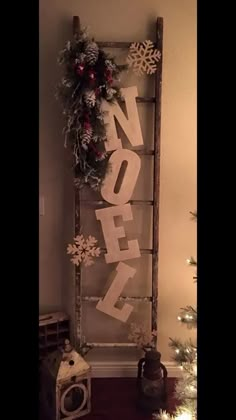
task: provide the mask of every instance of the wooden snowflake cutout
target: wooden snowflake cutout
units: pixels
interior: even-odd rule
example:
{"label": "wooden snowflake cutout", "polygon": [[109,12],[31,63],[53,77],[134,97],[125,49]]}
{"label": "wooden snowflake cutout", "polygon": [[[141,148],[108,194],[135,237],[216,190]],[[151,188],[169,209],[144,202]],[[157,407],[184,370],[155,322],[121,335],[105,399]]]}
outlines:
{"label": "wooden snowflake cutout", "polygon": [[148,40],[141,43],[132,43],[130,47],[129,54],[127,60],[128,66],[133,68],[134,73],[141,77],[144,73],[151,74],[155,73],[157,66],[157,62],[161,59],[161,54],[159,50],[155,49],[152,41]]}
{"label": "wooden snowflake cutout", "polygon": [[130,325],[130,332],[128,336],[128,339],[137,345],[138,348],[152,348],[153,346],[153,338],[157,335],[157,331],[153,330],[154,331],[150,331],[147,324],[143,323],[140,324],[132,323]]}
{"label": "wooden snowflake cutout", "polygon": [[100,248],[95,246],[96,243],[97,245],[97,239],[94,237],[90,235],[86,240],[83,235],[78,235],[74,238],[75,244],[71,245],[70,243],[67,248],[67,252],[68,254],[72,254],[73,256],[70,260],[77,266],[79,266],[82,262],[86,266],[90,266],[94,264],[94,262],[93,258],[95,257],[99,257],[99,256],[101,252]]}

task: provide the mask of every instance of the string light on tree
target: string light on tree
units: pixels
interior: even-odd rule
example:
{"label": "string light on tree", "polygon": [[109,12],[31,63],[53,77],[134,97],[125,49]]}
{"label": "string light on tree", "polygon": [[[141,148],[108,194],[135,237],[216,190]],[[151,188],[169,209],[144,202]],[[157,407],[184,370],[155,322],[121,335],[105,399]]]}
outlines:
{"label": "string light on tree", "polygon": [[[170,346],[174,351],[174,359],[180,366],[182,373],[181,377],[176,384],[175,395],[176,393],[176,399],[182,403],[177,409],[173,416],[165,412],[161,412],[153,415],[153,418],[157,420],[197,420],[197,348],[196,344],[189,340],[184,343],[177,339],[170,339]],[[184,324],[189,328],[197,328],[197,310],[191,306],[186,306],[177,317],[178,321]],[[187,263],[191,266],[197,266],[197,261],[192,257],[187,260]],[[196,219],[198,215],[195,213],[191,213]]]}
{"label": "string light on tree", "polygon": [[177,416],[176,419],[177,420],[192,420],[192,416],[191,413],[183,412],[183,413]]}
{"label": "string light on tree", "polygon": [[[166,411],[161,410],[160,412],[161,420],[169,420],[170,418],[168,414],[167,415]],[[155,414],[153,417],[155,418]]]}

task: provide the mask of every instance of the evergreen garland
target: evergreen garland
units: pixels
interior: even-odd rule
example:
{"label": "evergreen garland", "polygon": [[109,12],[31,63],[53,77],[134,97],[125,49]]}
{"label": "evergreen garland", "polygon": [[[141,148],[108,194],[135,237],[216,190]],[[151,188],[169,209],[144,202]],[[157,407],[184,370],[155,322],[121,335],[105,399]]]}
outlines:
{"label": "evergreen garland", "polygon": [[107,54],[87,35],[86,31],[81,31],[72,41],[68,41],[65,48],[59,53],[58,63],[64,67],[64,75],[57,89],[57,98],[61,100],[63,107],[63,113],[66,120],[66,124],[64,128],[65,140],[65,147],[69,144],[72,150],[73,156],[73,166],[75,178],[75,183],[79,188],[87,184],[93,189],[99,189],[107,171],[108,165],[108,157],[105,151],[104,143],[106,140],[106,134],[101,105],[103,99],[111,103],[121,98],[120,88],[114,82],[119,81],[120,72],[128,67],[124,65],[117,65],[112,57]]}

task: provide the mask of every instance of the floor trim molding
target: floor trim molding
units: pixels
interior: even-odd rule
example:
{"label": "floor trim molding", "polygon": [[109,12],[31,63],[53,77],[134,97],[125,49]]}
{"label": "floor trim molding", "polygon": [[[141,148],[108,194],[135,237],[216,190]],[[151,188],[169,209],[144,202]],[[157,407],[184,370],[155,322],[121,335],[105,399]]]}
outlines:
{"label": "floor trim molding", "polygon": [[[106,378],[113,377],[111,378],[120,377],[137,377],[137,362],[127,362],[123,361],[115,362],[93,362],[89,362],[91,366],[92,370],[92,377],[97,378]],[[168,373],[168,377],[173,377],[177,378],[181,376],[181,371],[179,367],[173,362],[169,361],[170,362],[163,362],[163,363],[167,369]]]}

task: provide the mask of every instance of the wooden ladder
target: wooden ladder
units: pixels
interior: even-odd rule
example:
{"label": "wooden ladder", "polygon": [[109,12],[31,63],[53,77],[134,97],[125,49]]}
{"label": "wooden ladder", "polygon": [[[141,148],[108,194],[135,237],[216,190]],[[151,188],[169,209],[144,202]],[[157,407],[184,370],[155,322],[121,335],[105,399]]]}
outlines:
{"label": "wooden ladder", "polygon": [[[154,159],[153,188],[153,200],[149,201],[136,200],[130,200],[129,204],[140,204],[144,203],[153,206],[152,249],[140,249],[141,254],[152,254],[152,296],[134,297],[120,296],[119,300],[134,301],[151,302],[151,326],[152,330],[157,330],[158,289],[158,261],[159,239],[159,196],[160,174],[160,137],[161,115],[161,99],[162,77],[163,43],[163,18],[158,17],[156,23],[156,39],[154,44],[161,54],[161,58],[158,64],[155,76],[155,96],[151,97],[137,97],[136,101],[140,103],[151,103],[155,106],[154,127],[154,150],[134,150],[138,155],[151,155]],[[80,266],[75,266],[75,322],[74,341],[79,347],[83,339],[83,332],[81,326],[82,306],[82,302],[97,302],[103,297],[99,296],[82,296],[82,279]],[[80,235],[80,212],[81,200],[79,190],[75,189],[75,236]],[[128,49],[133,42],[96,42],[102,48],[113,48]],[[134,343],[86,343],[95,347],[136,347]],[[79,34],[80,29],[80,20],[78,16],[73,16],[73,35]],[[105,200],[94,201],[93,199],[92,204],[99,204],[106,203]],[[154,345],[158,344],[155,336],[153,339]]]}

